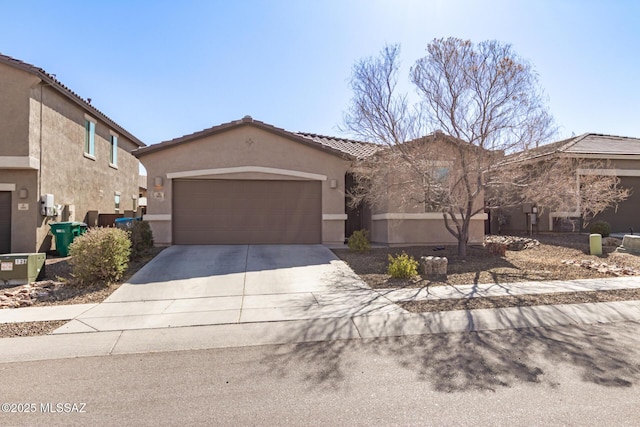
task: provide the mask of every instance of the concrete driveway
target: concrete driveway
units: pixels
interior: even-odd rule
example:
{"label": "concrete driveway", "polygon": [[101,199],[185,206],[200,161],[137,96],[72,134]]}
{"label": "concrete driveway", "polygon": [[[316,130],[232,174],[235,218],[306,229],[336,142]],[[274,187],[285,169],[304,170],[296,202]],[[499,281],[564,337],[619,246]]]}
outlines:
{"label": "concrete driveway", "polygon": [[62,333],[138,329],[327,318],[346,318],[376,314],[406,313],[403,309],[371,289],[342,261],[323,245],[230,245],[226,246],[174,246],[167,248],[109,297],[106,301],[78,316],[55,333]]}

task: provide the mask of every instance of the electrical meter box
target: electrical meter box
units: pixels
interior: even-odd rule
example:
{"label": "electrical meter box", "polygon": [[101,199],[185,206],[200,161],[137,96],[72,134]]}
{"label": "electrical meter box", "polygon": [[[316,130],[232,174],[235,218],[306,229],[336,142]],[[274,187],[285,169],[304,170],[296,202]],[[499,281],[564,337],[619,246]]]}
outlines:
{"label": "electrical meter box", "polygon": [[44,277],[46,253],[20,253],[18,254],[6,254],[0,255],[0,284],[11,285],[11,286],[25,284],[40,280]]}

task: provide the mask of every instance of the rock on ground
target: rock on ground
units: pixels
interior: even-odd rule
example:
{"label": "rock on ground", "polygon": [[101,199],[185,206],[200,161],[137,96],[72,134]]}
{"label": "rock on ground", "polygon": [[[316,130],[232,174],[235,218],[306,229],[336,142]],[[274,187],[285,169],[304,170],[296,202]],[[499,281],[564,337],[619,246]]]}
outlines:
{"label": "rock on ground", "polygon": [[507,250],[516,251],[533,248],[539,246],[540,242],[538,240],[531,238],[515,236],[497,235],[486,235],[485,238],[485,245],[489,243],[494,244],[499,244],[506,245]]}

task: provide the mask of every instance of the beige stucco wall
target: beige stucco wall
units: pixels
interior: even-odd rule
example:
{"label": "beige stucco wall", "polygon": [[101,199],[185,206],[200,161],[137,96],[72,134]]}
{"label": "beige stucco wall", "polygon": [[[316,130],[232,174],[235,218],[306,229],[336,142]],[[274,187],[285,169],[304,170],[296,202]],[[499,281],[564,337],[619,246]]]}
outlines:
{"label": "beige stucco wall", "polygon": [[[330,153],[306,145],[302,143],[247,124],[227,131],[154,152],[143,154],[140,158],[148,173],[148,205],[146,218],[151,224],[156,243],[161,245],[172,244],[170,220],[172,211],[172,197],[171,174],[224,168],[257,167],[278,169],[306,174],[325,175],[327,180],[322,180],[322,195],[323,215],[344,215],[344,182],[345,174],[350,165],[348,161]],[[266,172],[248,171],[214,175],[199,175],[198,179],[317,179],[313,177],[294,177],[284,174]],[[324,243],[342,243],[344,239],[344,219],[323,219],[322,239]],[[162,185],[155,186],[156,176],[162,180]],[[332,180],[336,180],[336,188],[329,188]]]}
{"label": "beige stucco wall", "polygon": [[[97,116],[90,116],[96,121],[95,160],[84,156],[85,126],[85,110],[50,86],[42,83],[29,73],[0,64],[0,156],[28,156],[36,160],[29,169],[14,167],[0,170],[0,183],[15,184],[16,190],[12,196],[12,252],[46,251],[51,248],[50,222],[66,220],[62,215],[50,218],[40,215],[40,195],[53,193],[55,204],[74,206],[74,221],[84,221],[88,210],[97,210],[103,213],[113,213],[115,208],[114,199],[116,191],[121,194],[120,211],[133,209],[133,197],[138,198],[138,161],[130,152],[138,146],[119,134],[117,168],[109,165],[110,131],[116,131]],[[26,199],[19,199],[19,192],[23,188],[29,193]],[[24,209],[27,204],[29,210],[18,210],[19,203]]]}
{"label": "beige stucco wall", "polygon": [[[11,191],[12,206],[11,211],[11,251],[19,253],[24,252],[33,252],[39,248],[36,236],[36,226],[37,222],[41,217],[38,212],[39,206],[37,196],[37,171],[33,170],[14,170],[0,169],[0,189],[14,187],[15,191]],[[20,198],[20,190],[27,190],[27,197],[23,199]],[[23,208],[28,210],[20,210],[19,206]]]}
{"label": "beige stucco wall", "polygon": [[[432,211],[428,204],[424,203],[425,196],[422,192],[422,175],[416,173],[404,166],[404,162],[399,162],[392,157],[389,162],[393,167],[384,179],[384,185],[390,190],[376,199],[372,211],[371,234],[372,242],[396,246],[405,245],[443,245],[457,244],[455,237],[447,230],[441,213]],[[455,187],[451,184],[459,177],[462,168],[459,151],[447,141],[436,141],[423,146],[416,145],[413,155],[427,161],[419,168],[448,168],[450,189]],[[471,220],[469,244],[483,244],[485,214],[479,214]],[[484,203],[483,194],[474,198],[473,209],[482,211]],[[458,196],[463,207],[466,194],[461,190]]]}
{"label": "beige stucco wall", "polygon": [[[452,245],[457,244],[457,240],[446,228],[442,219],[433,219],[374,219],[372,222],[372,229],[371,236],[372,242],[386,244],[393,246],[420,245],[426,244],[431,245]],[[484,215],[479,215],[471,220],[469,240],[469,244],[482,244],[484,236]]]}
{"label": "beige stucco wall", "polygon": [[[132,210],[139,193],[138,181],[139,169],[139,161],[129,152],[138,147],[110,126],[93,115],[88,115],[96,120],[95,155],[93,159],[84,155],[85,127],[85,111],[50,88],[43,90],[43,101],[42,117],[43,121],[41,167],[41,194],[54,194],[56,204],[75,206],[75,221],[85,221],[87,212],[94,209],[102,213],[115,213],[115,194],[120,193],[120,212]],[[118,135],[118,153],[116,166],[111,166],[109,160],[111,131]],[[40,107],[37,97],[40,91],[34,88],[31,106],[35,111]],[[39,228],[39,241],[44,240],[49,228],[48,224]],[[39,122],[39,114],[31,115]]]}
{"label": "beige stucco wall", "polygon": [[34,76],[6,65],[0,63],[0,156],[29,156],[29,144],[25,143],[29,140],[29,123],[30,109],[29,96],[32,86],[40,80]]}

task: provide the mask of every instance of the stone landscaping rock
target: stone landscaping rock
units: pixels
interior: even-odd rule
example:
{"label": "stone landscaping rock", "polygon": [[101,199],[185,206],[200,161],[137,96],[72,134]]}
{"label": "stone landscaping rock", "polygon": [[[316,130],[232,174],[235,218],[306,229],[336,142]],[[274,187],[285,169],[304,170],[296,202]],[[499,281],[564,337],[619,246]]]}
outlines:
{"label": "stone landscaping rock", "polygon": [[600,263],[596,261],[590,260],[583,260],[579,261],[571,260],[561,260],[562,264],[579,266],[580,267],[595,270],[601,273],[606,274],[610,274],[616,276],[620,276],[627,275],[631,276],[640,275],[640,271],[632,268],[626,267],[620,267],[614,264],[609,264],[604,262]]}
{"label": "stone landscaping rock", "polygon": [[623,237],[622,244],[615,250],[618,252],[637,254],[640,254],[640,235],[626,235]]}
{"label": "stone landscaping rock", "polygon": [[515,236],[489,235],[485,237],[485,245],[488,249],[489,244],[501,244],[506,245],[506,250],[517,251],[529,249],[539,246],[540,242],[538,240],[531,238]]}
{"label": "stone landscaping rock", "polygon": [[27,307],[32,306],[35,301],[48,298],[60,285],[59,283],[51,281],[43,281],[30,284],[23,285],[10,291],[5,291],[0,294],[0,309],[16,308],[21,307]]}
{"label": "stone landscaping rock", "polygon": [[445,279],[447,275],[448,260],[446,257],[428,256],[424,256],[420,258],[420,263],[422,274],[426,277],[430,279]]}

